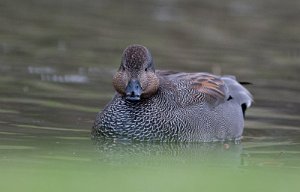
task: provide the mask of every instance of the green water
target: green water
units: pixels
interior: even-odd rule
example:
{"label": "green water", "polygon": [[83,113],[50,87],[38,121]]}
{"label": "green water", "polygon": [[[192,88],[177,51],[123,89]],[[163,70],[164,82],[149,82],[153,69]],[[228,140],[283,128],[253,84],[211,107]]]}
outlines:
{"label": "green water", "polygon": [[221,144],[149,144],[141,143],[137,144],[123,143],[94,143],[84,137],[57,137],[55,138],[34,138],[6,140],[7,145],[0,145],[1,155],[0,163],[1,173],[1,191],[184,191],[262,191],[299,191],[300,170],[299,163],[300,158],[299,145],[283,141],[270,141],[266,142],[258,141],[244,142],[241,146],[229,143],[225,145]]}
{"label": "green water", "polygon": [[[294,0],[285,2],[277,0],[251,1],[219,1],[171,0],[141,1],[73,0],[9,0],[1,0],[0,5],[0,191],[199,191],[300,191],[300,101],[299,97],[300,49],[300,1]],[[254,94],[255,102],[246,115],[244,138],[241,144],[226,143],[202,144],[165,144],[106,142],[90,140],[90,131],[97,112],[102,109],[114,94],[111,84],[112,75],[119,65],[122,51],[127,45],[134,43],[143,44],[151,50],[157,68],[187,71],[204,71],[219,74],[231,74],[237,76],[240,81],[253,82],[247,88]]]}

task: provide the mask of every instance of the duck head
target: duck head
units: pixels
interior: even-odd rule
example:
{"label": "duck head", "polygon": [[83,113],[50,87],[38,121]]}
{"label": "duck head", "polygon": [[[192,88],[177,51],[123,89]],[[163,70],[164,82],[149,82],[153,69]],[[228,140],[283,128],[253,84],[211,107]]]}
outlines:
{"label": "duck head", "polygon": [[159,85],[159,80],[155,72],[153,61],[152,57],[149,51],[146,47],[139,45],[130,45],[125,49],[123,53],[120,67],[116,73],[113,78],[113,85],[116,91],[125,97],[125,99],[129,101],[133,101],[137,102],[144,98],[149,98],[157,92]]}

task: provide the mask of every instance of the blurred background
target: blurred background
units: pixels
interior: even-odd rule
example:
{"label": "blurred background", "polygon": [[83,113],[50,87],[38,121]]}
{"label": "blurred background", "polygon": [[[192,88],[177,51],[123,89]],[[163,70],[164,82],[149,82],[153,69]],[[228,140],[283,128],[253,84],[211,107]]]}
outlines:
{"label": "blurred background", "polygon": [[1,129],[6,132],[17,131],[25,134],[29,132],[51,134],[50,130],[32,129],[24,129],[19,126],[38,126],[72,128],[89,131],[96,113],[110,100],[114,93],[111,83],[112,75],[119,66],[122,52],[125,47],[134,43],[145,45],[151,50],[157,68],[185,71],[197,71],[235,75],[239,80],[253,83],[248,88],[253,93],[255,101],[254,107],[249,110],[245,134],[266,128],[272,131],[267,134],[283,134],[281,129],[299,131],[300,117],[299,81],[300,63],[300,0],[291,0],[284,2],[277,0],[267,0],[261,1],[239,0],[220,1],[170,0],[136,1],[85,0],[0,0],[0,113]]}
{"label": "blurred background", "polygon": [[[246,124],[244,134],[243,147],[248,150],[247,156],[252,165],[260,165],[272,159],[271,164],[277,166],[283,165],[299,169],[300,115],[300,74],[300,0],[283,1],[279,0],[228,0],[224,1],[210,0],[132,0],[128,1],[112,0],[0,0],[0,153],[0,163],[5,167],[9,161],[15,162],[14,166],[22,164],[24,157],[31,166],[32,160],[47,163],[49,159],[64,160],[78,158],[78,150],[93,152],[90,147],[89,133],[96,115],[112,97],[114,93],[111,83],[112,76],[119,66],[123,49],[130,44],[142,44],[150,49],[157,69],[167,69],[192,72],[208,72],[220,75],[230,74],[236,76],[239,81],[253,83],[247,87],[254,96],[255,102],[246,115]],[[278,159],[282,153],[288,155]],[[24,155],[30,150],[30,156]],[[254,155],[263,153],[267,156]],[[83,155],[88,160],[89,155]],[[13,178],[8,183],[15,182]]]}

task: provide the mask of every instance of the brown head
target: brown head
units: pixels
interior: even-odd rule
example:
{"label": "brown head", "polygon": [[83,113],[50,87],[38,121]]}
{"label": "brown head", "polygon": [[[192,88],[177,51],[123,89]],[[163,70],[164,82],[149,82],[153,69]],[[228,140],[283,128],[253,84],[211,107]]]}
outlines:
{"label": "brown head", "polygon": [[154,66],[153,62],[152,57],[149,51],[146,47],[139,45],[130,45],[124,50],[120,67],[113,79],[113,85],[116,91],[122,95],[125,96],[126,100],[133,101],[138,101],[143,98],[149,98],[157,92],[159,85],[159,80],[155,72]]}

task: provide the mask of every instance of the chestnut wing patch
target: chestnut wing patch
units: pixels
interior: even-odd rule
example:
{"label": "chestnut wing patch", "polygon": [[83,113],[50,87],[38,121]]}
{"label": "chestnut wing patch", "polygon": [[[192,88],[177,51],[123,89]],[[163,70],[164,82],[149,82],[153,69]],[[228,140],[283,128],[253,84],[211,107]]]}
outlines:
{"label": "chestnut wing patch", "polygon": [[225,97],[225,86],[224,81],[219,78],[219,77],[208,74],[195,74],[195,76],[190,78],[191,84],[191,88],[207,95],[217,100],[221,99],[222,101]]}

